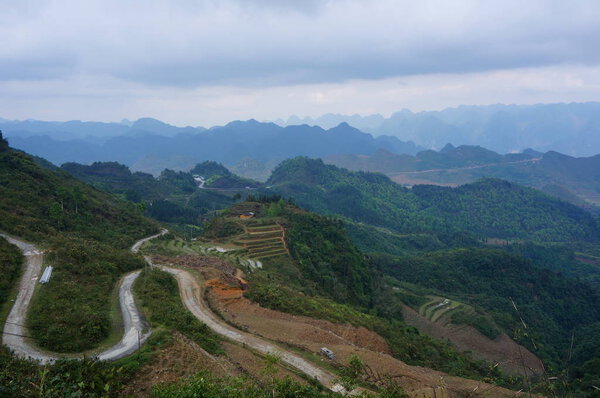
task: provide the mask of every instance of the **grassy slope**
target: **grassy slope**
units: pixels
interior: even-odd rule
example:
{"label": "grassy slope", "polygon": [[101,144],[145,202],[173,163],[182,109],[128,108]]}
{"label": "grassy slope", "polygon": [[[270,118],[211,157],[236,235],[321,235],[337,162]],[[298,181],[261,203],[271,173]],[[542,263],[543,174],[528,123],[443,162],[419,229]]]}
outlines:
{"label": "grassy slope", "polygon": [[118,278],[125,272],[143,266],[142,260],[125,250],[137,239],[155,232],[158,227],[143,217],[128,204],[82,183],[63,172],[41,168],[27,155],[3,147],[0,151],[0,229],[39,244],[48,250],[47,261],[56,267],[51,283],[36,290],[28,316],[29,331],[43,348],[64,352],[85,350],[98,345],[110,333],[110,298]]}
{"label": "grassy slope", "polygon": [[218,354],[222,352],[218,336],[211,331],[208,327],[193,316],[182,304],[177,284],[173,277],[165,272],[154,270],[146,270],[134,284],[134,291],[141,307],[147,318],[155,327],[161,325],[167,328],[177,330],[196,342],[209,353]]}
{"label": "grassy slope", "polygon": [[23,261],[23,257],[19,249],[7,242],[4,238],[0,238],[0,275],[3,275],[0,279],[0,324],[3,324],[12,304],[11,300],[16,296],[16,287],[19,276],[21,272],[21,268]]}

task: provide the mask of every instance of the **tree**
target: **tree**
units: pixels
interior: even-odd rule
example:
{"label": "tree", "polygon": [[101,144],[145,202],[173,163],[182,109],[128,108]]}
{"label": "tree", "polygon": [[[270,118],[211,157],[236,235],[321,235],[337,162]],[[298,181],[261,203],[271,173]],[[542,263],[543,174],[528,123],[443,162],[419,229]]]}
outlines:
{"label": "tree", "polygon": [[49,215],[51,220],[56,223],[57,227],[61,228],[60,227],[62,223],[62,216],[63,208],[60,203],[56,202],[52,202],[49,209]]}

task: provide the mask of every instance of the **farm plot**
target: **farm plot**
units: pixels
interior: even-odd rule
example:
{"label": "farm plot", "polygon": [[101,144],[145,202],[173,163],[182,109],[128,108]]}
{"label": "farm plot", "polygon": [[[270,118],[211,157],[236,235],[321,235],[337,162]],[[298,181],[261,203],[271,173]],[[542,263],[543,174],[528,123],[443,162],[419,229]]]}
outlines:
{"label": "farm plot", "polygon": [[268,225],[244,225],[245,233],[233,242],[244,247],[247,251],[247,256],[254,259],[261,259],[289,254],[285,242],[285,232],[283,227],[278,224],[272,224]]}
{"label": "farm plot", "polygon": [[422,316],[433,322],[438,322],[445,324],[449,323],[451,319],[451,315],[458,310],[468,313],[473,312],[473,309],[459,302],[445,298],[439,297],[434,297],[434,298],[421,306],[418,312]]}

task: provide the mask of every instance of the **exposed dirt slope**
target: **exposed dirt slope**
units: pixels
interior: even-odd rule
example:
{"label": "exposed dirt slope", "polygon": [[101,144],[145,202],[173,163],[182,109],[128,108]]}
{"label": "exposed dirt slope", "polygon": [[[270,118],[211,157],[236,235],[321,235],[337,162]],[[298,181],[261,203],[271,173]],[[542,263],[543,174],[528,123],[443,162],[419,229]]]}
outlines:
{"label": "exposed dirt slope", "polygon": [[494,340],[490,339],[471,326],[463,325],[456,325],[441,321],[436,322],[425,318],[411,308],[404,306],[403,311],[405,322],[417,328],[423,333],[436,338],[444,340],[449,339],[460,351],[471,351],[474,357],[496,363],[505,371],[511,374],[541,374],[543,370],[542,362],[532,353],[524,347],[519,345],[507,335],[503,333]]}
{"label": "exposed dirt slope", "polygon": [[178,332],[174,332],[172,342],[158,353],[149,364],[145,365],[127,385],[121,393],[125,396],[142,397],[150,396],[152,387],[162,383],[169,384],[201,372],[208,372],[219,377],[247,376],[259,382],[271,377],[276,378],[290,377],[301,382],[306,382],[293,373],[281,367],[277,367],[270,372],[266,371],[264,360],[244,348],[228,342],[222,342],[221,344],[225,352],[223,355],[211,355],[194,342]]}
{"label": "exposed dirt slope", "polygon": [[227,324],[212,313],[202,298],[202,289],[194,276],[187,271],[170,267],[160,266],[161,269],[173,275],[176,279],[178,283],[182,300],[187,309],[196,317],[218,334],[237,343],[243,344],[262,354],[270,354],[278,356],[282,362],[294,368],[312,378],[316,379],[327,388],[333,391],[343,391],[343,387],[336,383],[336,377],[331,373],[322,369],[307,361],[298,355],[282,348],[253,334],[240,331]]}
{"label": "exposed dirt slope", "polygon": [[277,341],[317,352],[324,345],[335,352],[338,362],[347,363],[350,356],[355,352],[370,368],[376,380],[388,375],[395,379],[412,397],[461,396],[478,396],[497,397],[518,396],[519,393],[481,382],[450,376],[444,373],[416,366],[410,366],[388,354],[389,348],[382,337],[363,328],[358,328],[348,325],[338,325],[327,322],[266,309],[244,298],[233,299],[215,294],[211,299],[227,320],[252,333],[273,341]]}

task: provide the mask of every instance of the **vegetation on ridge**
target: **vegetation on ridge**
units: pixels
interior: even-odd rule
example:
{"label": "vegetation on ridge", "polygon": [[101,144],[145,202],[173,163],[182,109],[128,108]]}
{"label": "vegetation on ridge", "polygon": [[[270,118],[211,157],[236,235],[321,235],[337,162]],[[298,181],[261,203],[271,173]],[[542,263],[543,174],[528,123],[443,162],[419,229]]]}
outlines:
{"label": "vegetation on ridge", "polygon": [[267,183],[273,191],[286,197],[292,197],[296,203],[310,210],[325,214],[340,214],[355,221],[388,228],[398,233],[423,233],[449,236],[467,231],[478,238],[531,239],[543,241],[598,241],[600,237],[600,227],[597,220],[584,210],[535,190],[500,180],[488,179],[456,188],[429,186],[416,186],[411,190],[401,187],[382,174],[349,171],[325,164],[321,161],[299,157],[282,162],[275,170]]}

